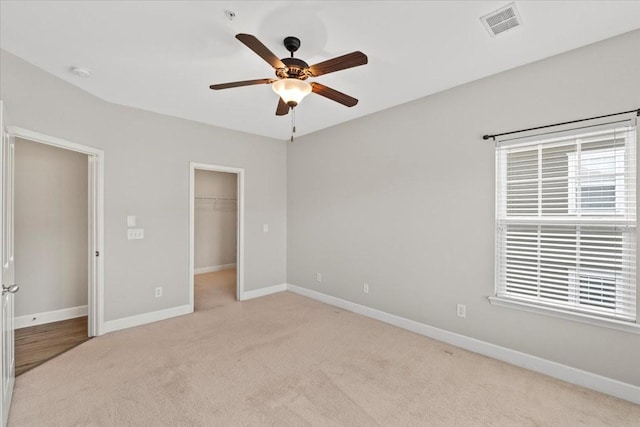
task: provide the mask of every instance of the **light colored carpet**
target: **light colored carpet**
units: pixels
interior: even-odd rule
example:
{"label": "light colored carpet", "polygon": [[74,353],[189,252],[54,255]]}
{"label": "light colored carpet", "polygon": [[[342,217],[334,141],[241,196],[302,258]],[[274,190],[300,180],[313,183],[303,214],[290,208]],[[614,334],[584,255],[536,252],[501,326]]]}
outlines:
{"label": "light colored carpet", "polygon": [[194,276],[194,311],[200,311],[213,309],[225,305],[236,302],[236,269],[232,268],[214,272],[201,274]]}
{"label": "light colored carpet", "polygon": [[638,426],[640,406],[600,394],[485,357],[296,295],[285,292],[243,302],[232,302],[181,317],[97,337],[17,378],[9,426],[20,426],[338,426],[490,426]]}

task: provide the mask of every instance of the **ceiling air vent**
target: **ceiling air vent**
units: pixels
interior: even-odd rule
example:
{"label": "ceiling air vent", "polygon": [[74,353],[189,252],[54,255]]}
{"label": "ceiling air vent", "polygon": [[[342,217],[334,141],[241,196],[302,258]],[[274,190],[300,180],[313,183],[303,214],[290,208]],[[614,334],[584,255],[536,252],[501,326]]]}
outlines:
{"label": "ceiling air vent", "polygon": [[503,7],[480,18],[483,24],[491,36],[495,36],[520,25],[521,25],[522,21],[516,8],[515,3],[511,3]]}

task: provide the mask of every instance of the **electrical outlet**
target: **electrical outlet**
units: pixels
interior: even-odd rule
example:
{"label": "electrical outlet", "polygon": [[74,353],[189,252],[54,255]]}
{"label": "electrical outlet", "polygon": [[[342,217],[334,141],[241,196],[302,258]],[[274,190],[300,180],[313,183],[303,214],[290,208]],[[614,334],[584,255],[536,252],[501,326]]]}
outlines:
{"label": "electrical outlet", "polygon": [[155,297],[157,298],[162,297],[163,293],[163,288],[161,287],[156,287],[155,290]]}
{"label": "electrical outlet", "polygon": [[321,282],[322,280],[322,274],[319,272],[316,273],[316,278],[317,282]]}
{"label": "electrical outlet", "polygon": [[457,304],[457,316],[462,318],[466,318],[466,305],[461,304]]}
{"label": "electrical outlet", "polygon": [[369,292],[369,285],[368,283],[364,283],[363,286],[363,292],[366,294],[370,293]]}

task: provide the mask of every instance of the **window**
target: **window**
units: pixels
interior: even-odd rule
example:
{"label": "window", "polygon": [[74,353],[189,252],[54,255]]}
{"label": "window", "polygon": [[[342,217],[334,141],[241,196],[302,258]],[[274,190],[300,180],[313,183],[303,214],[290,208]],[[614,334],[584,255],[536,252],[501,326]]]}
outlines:
{"label": "window", "polygon": [[[579,159],[576,153],[568,153],[569,195],[569,207],[570,213],[595,214],[623,212],[624,208],[624,149],[603,148],[582,152]],[[578,174],[578,164],[580,164],[581,172],[581,178]]]}
{"label": "window", "polygon": [[501,299],[534,306],[622,321],[636,322],[636,128],[626,123],[606,126],[585,128],[561,133],[499,143],[496,152],[496,296]]}

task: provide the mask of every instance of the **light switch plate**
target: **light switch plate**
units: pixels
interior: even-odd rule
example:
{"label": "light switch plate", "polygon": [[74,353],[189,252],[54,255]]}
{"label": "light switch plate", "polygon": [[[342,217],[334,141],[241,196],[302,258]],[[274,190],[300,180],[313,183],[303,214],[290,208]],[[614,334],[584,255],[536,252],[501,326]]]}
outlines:
{"label": "light switch plate", "polygon": [[129,240],[133,240],[144,239],[144,229],[139,228],[137,229],[128,229],[127,232],[127,239]]}
{"label": "light switch plate", "polygon": [[269,232],[269,224],[263,224],[263,232]]}
{"label": "light switch plate", "polygon": [[128,216],[127,217],[127,227],[135,227],[136,225],[136,216],[134,215],[130,215]]}

